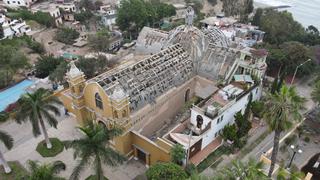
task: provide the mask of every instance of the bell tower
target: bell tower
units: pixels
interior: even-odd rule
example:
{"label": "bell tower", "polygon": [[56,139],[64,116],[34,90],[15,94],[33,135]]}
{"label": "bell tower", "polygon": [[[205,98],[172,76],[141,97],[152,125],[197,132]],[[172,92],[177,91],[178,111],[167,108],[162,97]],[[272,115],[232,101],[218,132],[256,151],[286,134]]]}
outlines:
{"label": "bell tower", "polygon": [[83,90],[86,84],[86,81],[84,73],[78,69],[73,61],[71,61],[70,65],[70,69],[66,74],[67,79],[72,98],[72,111],[76,116],[80,124],[83,125],[85,124],[85,121],[88,116],[87,117],[87,112],[85,108],[85,103],[83,94]]}
{"label": "bell tower", "polygon": [[127,127],[129,126],[129,117],[130,113],[129,102],[129,97],[120,85],[116,85],[111,96],[110,96],[112,111],[112,115],[114,120],[120,125],[126,128]]}

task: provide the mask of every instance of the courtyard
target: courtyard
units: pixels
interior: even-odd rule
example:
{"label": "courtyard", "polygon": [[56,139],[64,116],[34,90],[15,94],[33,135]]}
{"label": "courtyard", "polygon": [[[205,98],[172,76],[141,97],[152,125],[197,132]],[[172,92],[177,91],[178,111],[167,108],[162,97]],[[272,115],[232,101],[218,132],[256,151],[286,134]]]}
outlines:
{"label": "courtyard", "polygon": [[[28,123],[22,124],[20,125],[12,121],[8,121],[0,125],[0,130],[5,130],[9,132],[16,132],[13,134],[11,134],[15,140],[13,148],[9,151],[6,149],[1,144],[0,149],[4,154],[5,158],[9,161],[17,161],[28,170],[27,164],[28,160],[38,161],[42,163],[48,163],[53,162],[58,160],[63,161],[66,165],[66,170],[60,172],[59,176],[66,178],[70,178],[69,177],[78,161],[73,159],[73,149],[67,149],[69,150],[64,149],[61,153],[54,157],[46,158],[42,157],[36,150],[36,147],[39,142],[43,140],[43,135],[36,138],[33,137],[32,132],[31,125]],[[132,179],[141,174],[145,172],[146,168],[142,163],[133,159],[130,159],[122,165],[114,168],[104,166],[104,171],[105,176],[109,179],[120,180],[127,180]],[[63,115],[58,118],[59,122],[57,129],[53,128],[54,127],[48,128],[49,137],[54,137],[58,138],[62,141],[68,140],[72,140],[77,138],[81,138],[82,135],[79,130],[77,130],[78,125],[75,118],[72,116],[67,116]],[[94,173],[89,166],[81,175],[81,180],[85,178]]]}

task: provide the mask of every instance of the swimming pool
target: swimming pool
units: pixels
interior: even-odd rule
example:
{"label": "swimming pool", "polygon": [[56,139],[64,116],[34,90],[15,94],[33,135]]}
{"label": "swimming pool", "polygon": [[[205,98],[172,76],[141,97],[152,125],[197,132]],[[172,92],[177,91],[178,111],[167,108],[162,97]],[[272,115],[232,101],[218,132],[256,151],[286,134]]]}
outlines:
{"label": "swimming pool", "polygon": [[34,84],[34,82],[30,80],[23,80],[23,81],[19,83],[14,86],[7,89],[1,92],[0,93],[0,112],[4,110],[8,105],[17,101],[20,97],[20,96],[26,92],[26,88]]}

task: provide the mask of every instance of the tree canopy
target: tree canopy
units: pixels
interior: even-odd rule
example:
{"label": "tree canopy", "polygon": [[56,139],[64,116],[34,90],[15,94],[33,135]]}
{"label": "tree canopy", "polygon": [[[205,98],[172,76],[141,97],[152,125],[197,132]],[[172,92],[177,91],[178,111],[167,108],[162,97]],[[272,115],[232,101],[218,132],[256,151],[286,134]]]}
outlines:
{"label": "tree canopy", "polygon": [[69,28],[59,28],[57,32],[56,31],[55,39],[60,42],[67,44],[73,44],[75,39],[77,39],[79,37],[80,33],[73,29]]}
{"label": "tree canopy", "polygon": [[64,61],[62,57],[57,58],[55,57],[51,54],[52,55],[45,55],[41,56],[35,64],[36,73],[35,76],[39,78],[44,78],[48,76],[49,76],[50,73],[54,72],[56,68],[60,63]]}
{"label": "tree canopy", "polygon": [[19,69],[22,69],[29,65],[28,63],[28,59],[27,58],[22,52],[18,51],[18,48],[8,45],[4,45],[0,44],[0,88],[6,87],[7,86],[12,82],[13,78],[13,77]]}
{"label": "tree canopy", "polygon": [[182,163],[182,162],[186,156],[186,152],[183,146],[179,144],[175,144],[172,148],[170,152],[171,157],[171,161],[177,164],[181,165]]}
{"label": "tree canopy", "polygon": [[172,5],[164,4],[157,0],[150,1],[138,0],[122,0],[121,5],[117,12],[117,17],[116,22],[119,27],[122,31],[126,31],[135,35],[140,31],[142,27],[147,26],[154,26],[154,24],[158,24],[161,19],[165,17],[169,17],[175,15],[175,9]]}

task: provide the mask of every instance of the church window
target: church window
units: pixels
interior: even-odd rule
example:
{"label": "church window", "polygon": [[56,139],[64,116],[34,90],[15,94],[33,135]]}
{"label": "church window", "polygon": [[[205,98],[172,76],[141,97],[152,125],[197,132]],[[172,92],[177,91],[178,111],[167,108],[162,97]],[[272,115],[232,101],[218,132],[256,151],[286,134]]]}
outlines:
{"label": "church window", "polygon": [[95,99],[96,107],[97,107],[101,109],[103,109],[103,103],[101,98],[99,94],[97,92],[95,95]]}

